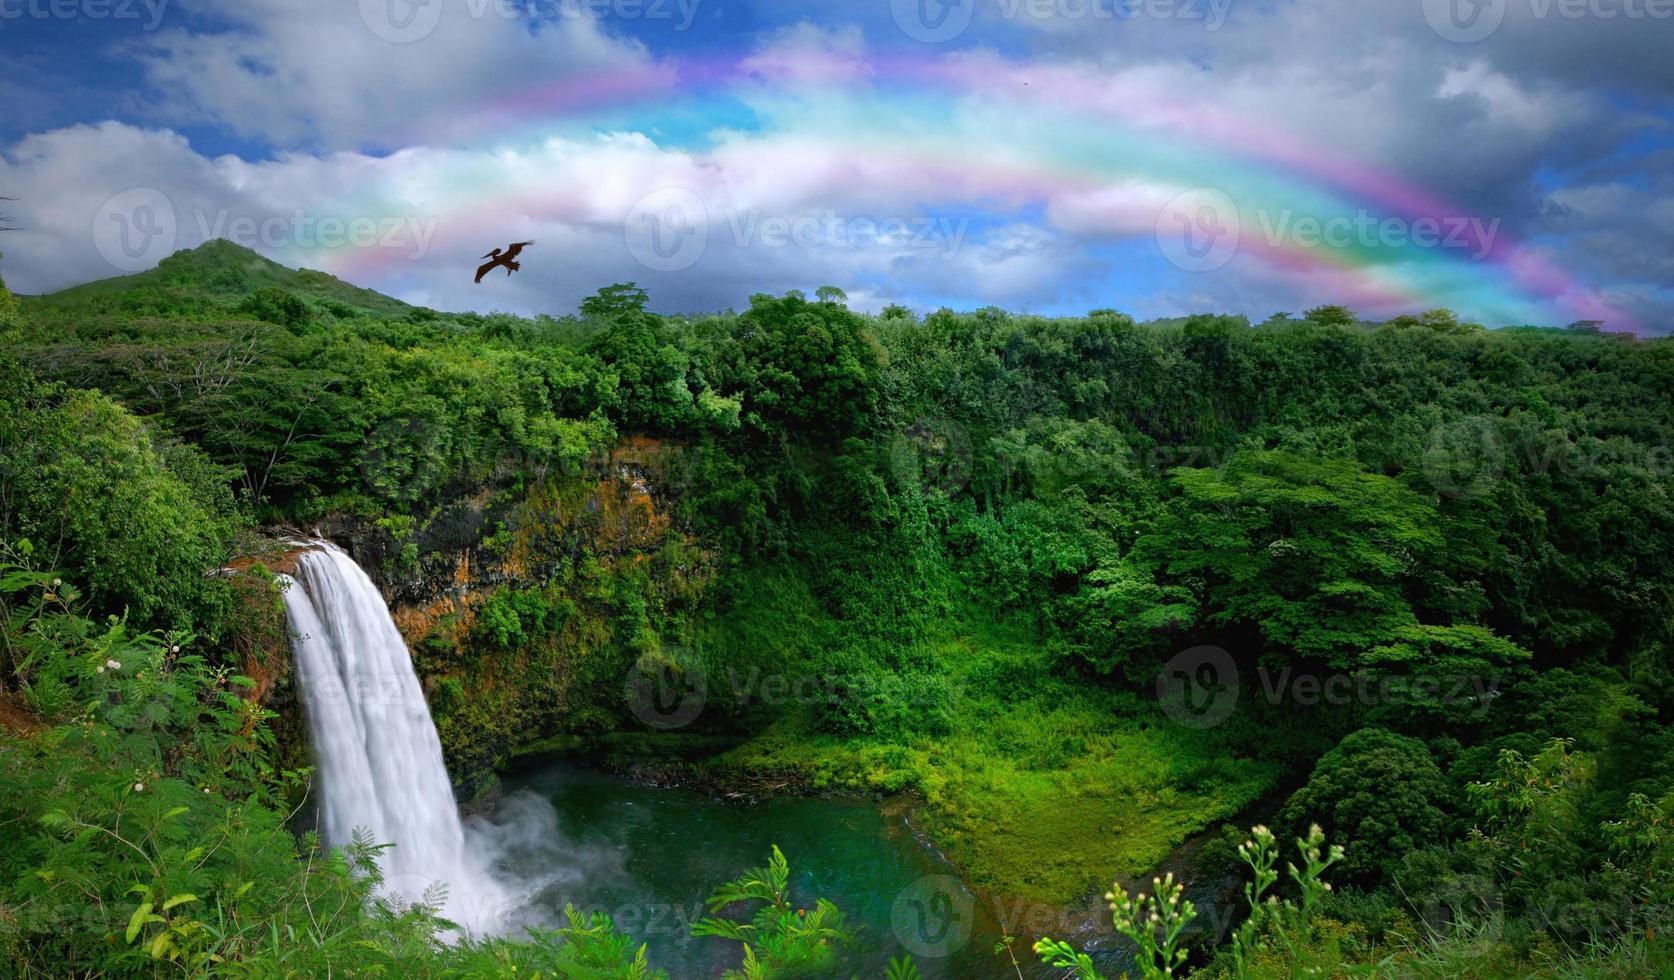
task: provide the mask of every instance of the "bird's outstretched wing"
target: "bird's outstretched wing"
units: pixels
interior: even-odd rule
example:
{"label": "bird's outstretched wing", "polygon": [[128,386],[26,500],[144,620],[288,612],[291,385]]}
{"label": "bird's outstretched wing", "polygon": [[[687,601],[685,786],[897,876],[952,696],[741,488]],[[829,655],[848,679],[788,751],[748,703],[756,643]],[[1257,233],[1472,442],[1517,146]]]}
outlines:
{"label": "bird's outstretched wing", "polygon": [[523,242],[515,243],[504,249],[497,248],[481,257],[492,260],[479,267],[476,273],[475,281],[480,283],[485,274],[498,266],[506,266],[508,276],[520,267],[515,260],[522,250],[527,246],[534,244],[533,240]]}

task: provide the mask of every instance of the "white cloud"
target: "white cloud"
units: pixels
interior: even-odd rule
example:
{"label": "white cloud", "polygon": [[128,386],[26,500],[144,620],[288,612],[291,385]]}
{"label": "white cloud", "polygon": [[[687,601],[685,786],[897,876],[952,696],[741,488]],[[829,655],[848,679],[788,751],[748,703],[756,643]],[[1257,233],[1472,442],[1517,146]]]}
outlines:
{"label": "white cloud", "polygon": [[856,26],[826,28],[807,21],[803,21],[760,38],[755,52],[741,62],[744,72],[764,82],[786,84],[852,83],[870,77],[866,47],[862,31]]}
{"label": "white cloud", "polygon": [[[290,264],[314,266],[414,302],[450,309],[505,309],[517,312],[568,312],[599,285],[622,280],[643,281],[663,308],[703,310],[741,303],[751,292],[836,283],[865,297],[869,290],[927,292],[1018,304],[1052,289],[1075,263],[1067,241],[1028,224],[976,229],[955,210],[924,207],[907,192],[881,197],[877,188],[914,185],[886,165],[874,172],[879,184],[859,187],[838,170],[777,185],[770,176],[803,150],[798,142],[742,137],[712,157],[665,149],[639,134],[618,134],[481,150],[414,148],[380,158],[345,151],[326,155],[290,154],[272,161],[201,157],[177,134],[109,123],[31,136],[0,161],[0,185],[15,189],[24,230],[8,242],[7,278],[20,292],[42,292],[131,270],[110,250],[119,230],[154,222],[122,211],[121,204],[143,190],[160,194],[170,233],[144,260],[215,237],[227,237]],[[646,264],[629,246],[637,202],[662,188],[687,188],[701,204],[690,218],[705,229],[702,254],[678,269]],[[519,275],[472,284],[471,271],[489,246],[531,238],[537,241]]]}
{"label": "white cloud", "polygon": [[1071,233],[1090,236],[1139,237],[1154,235],[1158,219],[1170,201],[1187,188],[1153,181],[1131,180],[1083,190],[1071,190],[1056,194],[1049,200],[1046,213],[1053,226]]}
{"label": "white cloud", "polygon": [[[647,66],[651,61],[641,45],[608,34],[604,20],[585,16],[564,16],[534,26],[503,0],[439,0],[414,4],[399,0],[312,2],[308,0],[244,0],[237,4],[194,4],[228,23],[214,31],[164,30],[128,47],[159,95],[165,119],[216,122],[234,131],[281,145],[370,148],[442,142],[463,118],[494,112],[495,105],[528,96],[532,85],[553,85],[594,73]],[[434,27],[409,41],[390,41],[374,32],[405,5],[409,12],[434,11],[440,16]]]}
{"label": "white cloud", "polygon": [[1574,125],[1589,121],[1594,114],[1586,98],[1553,86],[1539,90],[1527,85],[1521,85],[1506,75],[1494,70],[1486,61],[1476,60],[1464,66],[1445,70],[1437,95],[1445,99],[1473,99],[1478,101],[1486,112],[1481,124],[1482,135],[1500,138],[1511,135],[1527,140],[1543,139]]}
{"label": "white cloud", "polygon": [[[119,269],[101,258],[95,232],[110,246],[120,231],[106,214],[99,224],[101,207],[117,193],[154,189],[179,212],[242,206],[242,194],[220,177],[217,165],[192,151],[184,139],[169,131],[145,131],[114,122],[94,126],[79,126],[28,137],[0,159],[0,183],[16,201],[19,229],[5,240],[7,282],[19,292],[45,292],[130,270]],[[173,229],[177,222],[173,214],[151,216]]]}

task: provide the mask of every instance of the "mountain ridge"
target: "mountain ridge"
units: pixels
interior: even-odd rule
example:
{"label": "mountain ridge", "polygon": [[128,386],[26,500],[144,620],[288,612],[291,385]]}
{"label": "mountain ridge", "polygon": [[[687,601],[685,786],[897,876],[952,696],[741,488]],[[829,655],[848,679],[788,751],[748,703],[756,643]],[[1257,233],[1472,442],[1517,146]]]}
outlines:
{"label": "mountain ridge", "polygon": [[[340,314],[362,313],[377,316],[402,316],[418,308],[366,287],[358,286],[319,270],[290,268],[230,240],[216,238],[190,249],[180,249],[162,260],[153,269],[87,282],[50,293],[18,298],[28,307],[42,312],[91,308],[96,312],[135,313],[173,311],[179,304],[208,299],[234,306],[258,290],[276,287],[312,304]],[[146,307],[167,307],[152,311]]]}

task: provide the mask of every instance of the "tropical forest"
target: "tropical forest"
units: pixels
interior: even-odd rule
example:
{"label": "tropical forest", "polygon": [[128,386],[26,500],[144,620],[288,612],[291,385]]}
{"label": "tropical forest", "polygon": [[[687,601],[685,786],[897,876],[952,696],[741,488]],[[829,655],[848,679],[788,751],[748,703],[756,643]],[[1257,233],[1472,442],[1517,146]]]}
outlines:
{"label": "tropical forest", "polygon": [[567,314],[444,313],[213,239],[136,273],[34,296],[0,295],[0,972],[17,977],[1452,977],[1664,977],[1674,968],[1674,345],[1592,324],[1487,328],[1445,309],[1373,319],[1336,304],[1267,317],[1016,314],[1000,308],[859,311],[836,286],[759,293],[724,313],[663,314],[634,281],[601,286]]}

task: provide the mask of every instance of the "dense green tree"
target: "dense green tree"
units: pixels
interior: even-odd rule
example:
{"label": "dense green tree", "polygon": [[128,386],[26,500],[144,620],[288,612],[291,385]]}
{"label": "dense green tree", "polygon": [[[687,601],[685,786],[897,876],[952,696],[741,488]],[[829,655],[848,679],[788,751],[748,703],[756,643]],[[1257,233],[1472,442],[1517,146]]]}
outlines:
{"label": "dense green tree", "polygon": [[692,424],[695,418],[690,359],[661,318],[624,306],[606,317],[603,327],[588,340],[585,350],[615,377],[616,390],[608,405],[614,416],[629,430],[671,432]]}
{"label": "dense green tree", "polygon": [[1347,327],[1352,326],[1359,321],[1353,312],[1347,308],[1339,305],[1324,305],[1304,311],[1304,319],[1310,322],[1324,326]]}
{"label": "dense green tree", "polygon": [[35,382],[17,365],[0,363],[13,382],[0,396],[0,531],[10,539],[28,538],[47,563],[83,569],[87,586],[100,607],[117,613],[127,608],[137,620],[189,626],[208,589],[204,575],[227,556],[235,521],[226,474],[208,466],[195,449],[162,446],[143,424],[103,395]]}
{"label": "dense green tree", "polygon": [[735,381],[744,396],[745,417],[757,428],[768,433],[791,432],[824,440],[863,432],[873,425],[880,406],[880,372],[885,357],[864,318],[832,303],[810,303],[796,294],[780,298],[756,296],[738,321],[739,358],[734,367]]}
{"label": "dense green tree", "polygon": [[1365,728],[1351,734],[1318,760],[1305,785],[1289,797],[1280,816],[1286,826],[1303,828],[1317,820],[1332,840],[1340,841],[1348,852],[1342,869],[1360,883],[1375,884],[1394,871],[1407,853],[1441,839],[1449,821],[1441,806],[1450,796],[1449,784],[1422,742],[1379,728]]}
{"label": "dense green tree", "polygon": [[1306,458],[1282,451],[1249,451],[1237,454],[1222,468],[1177,469],[1169,479],[1177,495],[1135,544],[1134,553],[1166,581],[1192,584],[1202,618],[1215,629],[1241,631],[1275,654],[1311,657],[1339,668],[1354,666],[1363,652],[1396,639],[1398,629],[1417,623],[1407,586],[1414,565],[1441,548],[1434,507],[1395,480],[1367,472],[1351,461]]}
{"label": "dense green tree", "polygon": [[11,326],[17,321],[19,314],[18,301],[6,286],[4,280],[0,277],[0,329]]}
{"label": "dense green tree", "polygon": [[643,313],[648,300],[648,293],[634,282],[615,284],[601,288],[594,295],[584,299],[580,307],[580,313],[585,319],[608,319],[613,317]]}
{"label": "dense green tree", "polygon": [[238,308],[239,312],[245,313],[260,320],[293,329],[307,324],[310,320],[310,312],[307,305],[303,300],[287,291],[277,287],[264,287],[251,293]]}

